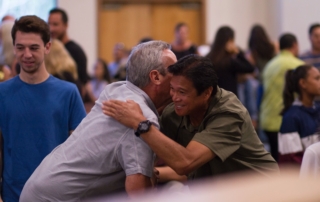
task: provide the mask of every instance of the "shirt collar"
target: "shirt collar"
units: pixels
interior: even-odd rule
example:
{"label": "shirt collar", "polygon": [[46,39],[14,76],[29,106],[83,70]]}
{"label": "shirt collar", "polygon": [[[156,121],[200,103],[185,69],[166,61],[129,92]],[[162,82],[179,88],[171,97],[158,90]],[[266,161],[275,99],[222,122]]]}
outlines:
{"label": "shirt collar", "polygon": [[141,89],[133,84],[129,81],[126,81],[126,87],[134,92],[139,95],[143,97],[144,97],[145,100],[150,109],[156,114],[159,119],[159,115],[157,110],[154,104],[148,95]]}

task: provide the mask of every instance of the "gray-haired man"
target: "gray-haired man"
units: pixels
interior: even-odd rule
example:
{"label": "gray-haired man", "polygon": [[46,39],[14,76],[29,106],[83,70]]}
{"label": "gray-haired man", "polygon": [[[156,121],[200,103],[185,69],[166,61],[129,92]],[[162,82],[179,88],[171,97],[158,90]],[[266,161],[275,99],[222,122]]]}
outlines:
{"label": "gray-haired man", "polygon": [[134,135],[134,130],[126,127],[113,119],[104,115],[101,108],[102,101],[113,99],[123,100],[130,99],[139,103],[144,114],[152,124],[159,128],[157,109],[171,101],[169,93],[171,76],[167,71],[167,67],[176,62],[176,57],[170,49],[170,44],[158,41],[152,41],[136,46],[132,51],[127,64],[127,81],[114,83],[107,86],[100,96],[92,110],[76,129],[67,141],[59,146],[47,156],[35,171],[26,184],[21,195],[20,201],[89,201],[97,197],[103,197],[119,191],[126,191],[130,197],[139,190],[143,190],[151,185],[150,179],[153,174],[153,152],[145,142]]}

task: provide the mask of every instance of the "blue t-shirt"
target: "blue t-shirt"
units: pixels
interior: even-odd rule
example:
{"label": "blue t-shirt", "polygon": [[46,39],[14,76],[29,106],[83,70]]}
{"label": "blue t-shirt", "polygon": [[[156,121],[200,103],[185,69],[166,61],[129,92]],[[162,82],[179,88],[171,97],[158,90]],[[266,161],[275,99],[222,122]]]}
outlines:
{"label": "blue t-shirt", "polygon": [[45,81],[39,84],[28,84],[22,81],[18,75],[12,79],[0,84],[0,128],[2,132],[3,140],[3,164],[2,187],[2,198],[6,201],[18,201],[20,194],[25,183],[47,154],[48,154],[58,145],[64,142],[69,137],[69,131],[74,130],[86,115],[82,101],[76,86],[68,82],[62,81],[52,76]]}

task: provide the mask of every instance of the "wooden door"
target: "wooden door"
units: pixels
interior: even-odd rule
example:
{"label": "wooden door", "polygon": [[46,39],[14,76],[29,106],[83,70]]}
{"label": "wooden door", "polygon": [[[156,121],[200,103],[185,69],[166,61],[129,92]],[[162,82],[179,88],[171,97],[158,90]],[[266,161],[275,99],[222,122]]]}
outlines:
{"label": "wooden door", "polygon": [[111,63],[112,59],[112,51],[115,44],[119,42],[124,43],[127,49],[130,49],[138,43],[143,37],[150,37],[156,40],[162,40],[171,43],[174,37],[174,28],[177,23],[182,22],[188,24],[190,32],[190,40],[196,44],[200,44],[204,43],[203,13],[202,12],[203,8],[202,1],[195,1],[184,3],[177,0],[173,1],[163,0],[141,0],[137,1],[133,0],[129,1],[123,0],[114,1],[110,0],[99,0],[98,17],[98,56]]}

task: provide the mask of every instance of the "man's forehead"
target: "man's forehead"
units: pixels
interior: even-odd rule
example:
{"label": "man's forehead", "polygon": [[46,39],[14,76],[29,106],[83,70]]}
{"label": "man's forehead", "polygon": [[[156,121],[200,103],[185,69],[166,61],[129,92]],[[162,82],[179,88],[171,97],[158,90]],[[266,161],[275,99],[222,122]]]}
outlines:
{"label": "man's forehead", "polygon": [[18,31],[16,34],[15,44],[18,45],[30,46],[35,45],[43,45],[43,42],[40,34],[38,33],[32,33],[34,32],[29,33]]}
{"label": "man's forehead", "polygon": [[49,20],[61,21],[62,23],[62,14],[58,13],[53,13],[49,15]]}

